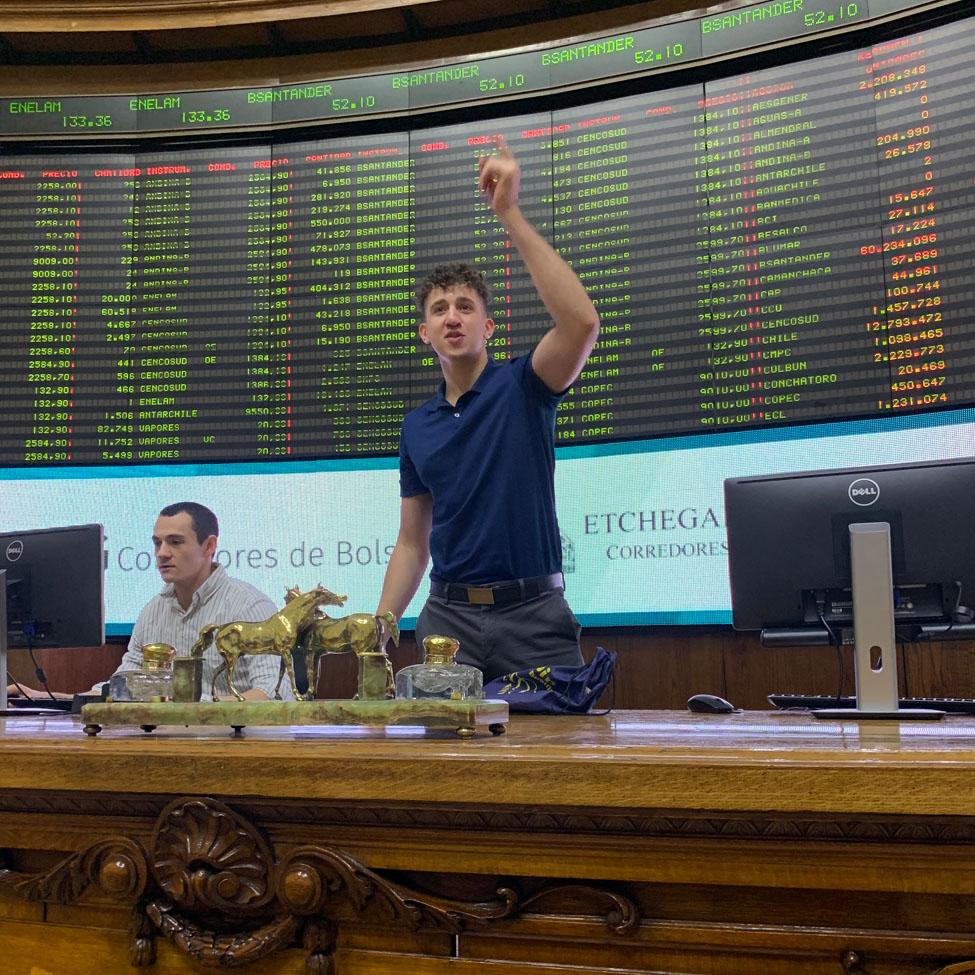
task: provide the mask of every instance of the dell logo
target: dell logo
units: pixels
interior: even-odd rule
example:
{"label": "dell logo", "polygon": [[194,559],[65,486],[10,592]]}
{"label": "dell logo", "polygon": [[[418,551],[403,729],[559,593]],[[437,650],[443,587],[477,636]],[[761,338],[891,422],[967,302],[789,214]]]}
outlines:
{"label": "dell logo", "polygon": [[879,485],[874,481],[868,478],[856,479],[849,487],[848,492],[850,500],[855,504],[859,506],[868,506],[874,504],[879,498],[880,492]]}
{"label": "dell logo", "polygon": [[13,562],[17,561],[23,555],[23,542],[18,539],[9,543],[6,549],[6,557],[8,561]]}

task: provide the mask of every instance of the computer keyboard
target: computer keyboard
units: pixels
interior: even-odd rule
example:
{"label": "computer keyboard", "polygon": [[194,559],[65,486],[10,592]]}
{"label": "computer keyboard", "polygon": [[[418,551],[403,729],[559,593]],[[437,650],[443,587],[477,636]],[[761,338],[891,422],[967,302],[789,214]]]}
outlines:
{"label": "computer keyboard", "polygon": [[[768,701],[776,709],[840,709],[856,707],[856,698],[851,696],[815,695],[783,694],[775,693],[768,696]],[[953,714],[975,714],[975,699],[967,698],[931,698],[910,697],[898,699],[899,709],[925,709],[938,710]]]}
{"label": "computer keyboard", "polygon": [[8,697],[8,708],[12,710],[17,709],[42,709],[51,711],[70,712],[72,708],[72,700],[53,700],[45,696],[39,695],[33,698],[19,697]]}

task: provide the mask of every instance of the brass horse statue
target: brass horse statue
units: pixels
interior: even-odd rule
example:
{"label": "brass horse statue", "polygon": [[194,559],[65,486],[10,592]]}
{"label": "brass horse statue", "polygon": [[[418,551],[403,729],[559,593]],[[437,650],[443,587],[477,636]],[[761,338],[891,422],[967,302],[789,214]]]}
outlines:
{"label": "brass horse statue", "polygon": [[[359,658],[368,653],[384,653],[387,640],[391,638],[398,647],[400,634],[395,615],[388,611],[377,616],[366,614],[352,614],[338,618],[332,618],[317,610],[310,621],[303,626],[300,636],[300,645],[304,647],[308,680],[308,691],[303,699],[312,700],[316,686],[320,657],[324,654],[352,652]],[[385,662],[387,695],[392,696],[394,689],[392,664],[387,657]],[[285,599],[290,600],[295,598],[290,590]]]}
{"label": "brass horse statue", "polygon": [[281,661],[278,680],[273,696],[280,701],[280,685],[286,669],[294,695],[298,697],[292,659],[292,653],[301,630],[311,622],[319,605],[343,605],[347,597],[337,595],[319,584],[307,593],[302,593],[295,587],[287,591],[285,607],[263,622],[232,622],[224,624],[211,624],[201,629],[199,637],[189,652],[191,657],[200,657],[212,640],[223,661],[214,673],[211,685],[211,694],[214,701],[218,700],[215,686],[218,676],[226,669],[229,688],[237,700],[245,700],[234,685],[235,670],[239,657],[250,654],[273,654],[279,656]]}

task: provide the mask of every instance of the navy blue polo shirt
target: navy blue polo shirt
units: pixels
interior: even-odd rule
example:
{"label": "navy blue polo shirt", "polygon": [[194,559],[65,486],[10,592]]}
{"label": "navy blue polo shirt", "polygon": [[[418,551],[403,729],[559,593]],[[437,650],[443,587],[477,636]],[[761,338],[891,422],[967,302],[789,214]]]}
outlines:
{"label": "navy blue polo shirt", "polygon": [[489,361],[474,386],[453,406],[446,400],[443,382],[438,394],[404,418],[400,448],[400,475],[401,497],[432,494],[432,528],[430,542],[434,579],[475,585],[560,572],[562,557],[554,494],[554,420],[561,394],[552,394],[534,372],[528,355],[509,361]]}

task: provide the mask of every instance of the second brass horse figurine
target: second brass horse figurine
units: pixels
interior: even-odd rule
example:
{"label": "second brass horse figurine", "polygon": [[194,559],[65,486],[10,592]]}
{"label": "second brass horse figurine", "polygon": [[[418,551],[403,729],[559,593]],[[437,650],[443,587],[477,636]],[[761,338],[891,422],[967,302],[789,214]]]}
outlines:
{"label": "second brass horse figurine", "polygon": [[[388,611],[379,615],[353,614],[338,618],[332,618],[316,609],[310,622],[303,625],[299,640],[305,651],[308,690],[303,699],[310,700],[314,697],[320,659],[323,654],[353,652],[359,659],[360,672],[365,654],[383,654],[388,638],[398,647],[400,634],[395,615]],[[386,682],[386,696],[392,697],[394,692],[394,681],[391,660],[385,658]],[[286,602],[297,598],[297,589],[286,592]]]}

